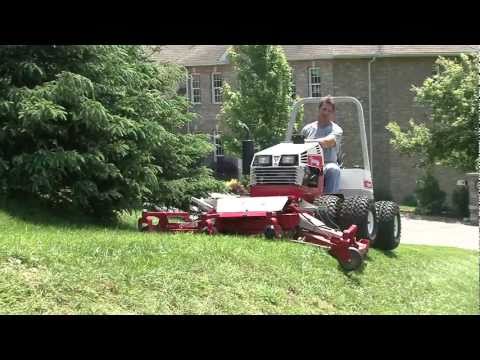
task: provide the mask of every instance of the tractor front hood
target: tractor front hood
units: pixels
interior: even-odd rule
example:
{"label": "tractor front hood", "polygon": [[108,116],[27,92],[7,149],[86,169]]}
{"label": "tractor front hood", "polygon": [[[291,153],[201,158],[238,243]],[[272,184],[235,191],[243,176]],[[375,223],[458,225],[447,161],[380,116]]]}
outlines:
{"label": "tractor front hood", "polygon": [[311,149],[316,149],[319,143],[310,143],[299,144],[287,143],[281,143],[265,149],[261,151],[256,153],[255,155],[288,155],[301,154]]}

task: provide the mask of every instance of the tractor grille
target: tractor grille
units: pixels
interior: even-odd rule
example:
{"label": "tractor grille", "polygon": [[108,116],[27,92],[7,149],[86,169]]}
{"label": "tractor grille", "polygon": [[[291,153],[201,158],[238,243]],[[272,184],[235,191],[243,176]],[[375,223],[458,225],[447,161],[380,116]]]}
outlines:
{"label": "tractor grille", "polygon": [[[300,158],[301,163],[306,164],[308,163],[308,155],[307,151],[303,151],[305,152],[301,153]],[[310,153],[313,154],[321,154],[321,149],[320,145],[316,145],[315,149],[314,147],[314,152]]]}
{"label": "tractor grille", "polygon": [[297,184],[297,180],[300,170],[298,167],[254,167],[252,174],[252,184]]}
{"label": "tractor grille", "polygon": [[307,164],[308,160],[308,158],[307,151],[306,151],[302,153],[301,156],[301,163],[306,164]]}

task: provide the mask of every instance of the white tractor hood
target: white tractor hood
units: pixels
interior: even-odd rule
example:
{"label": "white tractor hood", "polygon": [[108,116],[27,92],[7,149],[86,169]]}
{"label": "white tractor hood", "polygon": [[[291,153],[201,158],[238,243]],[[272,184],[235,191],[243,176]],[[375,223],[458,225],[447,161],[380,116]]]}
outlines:
{"label": "white tractor hood", "polygon": [[311,149],[315,149],[319,144],[315,142],[310,143],[301,144],[285,143],[281,143],[271,147],[265,149],[261,151],[256,153],[255,155],[291,155],[300,154],[307,151]]}

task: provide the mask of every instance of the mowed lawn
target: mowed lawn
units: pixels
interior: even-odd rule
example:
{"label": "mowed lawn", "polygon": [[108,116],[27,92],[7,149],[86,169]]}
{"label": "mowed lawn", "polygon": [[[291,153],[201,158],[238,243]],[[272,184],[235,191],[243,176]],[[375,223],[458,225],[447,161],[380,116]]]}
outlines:
{"label": "mowed lawn", "polygon": [[31,314],[479,314],[479,273],[478,252],[452,248],[402,245],[394,252],[388,253],[371,250],[364,269],[353,273],[344,273],[335,260],[324,251],[308,246],[282,241],[269,241],[261,237],[215,236],[180,234],[139,233],[136,229],[136,216],[125,216],[118,226],[110,227],[73,223],[34,210],[16,211],[0,209],[0,313]]}

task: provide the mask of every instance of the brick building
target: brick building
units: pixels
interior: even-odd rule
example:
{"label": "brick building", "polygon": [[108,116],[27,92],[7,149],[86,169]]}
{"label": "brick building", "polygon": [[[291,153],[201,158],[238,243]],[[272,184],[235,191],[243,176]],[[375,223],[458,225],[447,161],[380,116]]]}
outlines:
{"label": "brick building", "polygon": [[[391,194],[396,201],[400,201],[414,191],[416,178],[420,171],[414,168],[412,159],[395,152],[389,143],[390,135],[385,126],[390,121],[396,121],[403,127],[407,125],[409,119],[413,118],[418,121],[427,121],[428,110],[415,104],[411,85],[421,85],[426,77],[430,76],[436,71],[434,63],[438,56],[456,56],[461,53],[470,53],[478,50],[479,46],[457,45],[371,45],[367,46],[327,45],[282,45],[293,72],[295,93],[300,97],[333,95],[334,96],[353,96],[360,100],[364,108],[367,137],[369,143],[373,177],[376,189]],[[220,110],[222,99],[220,90],[224,81],[234,83],[235,75],[232,66],[228,63],[227,52],[230,45],[164,45],[153,56],[158,62],[173,62],[187,67],[189,81],[184,91],[192,103],[192,111],[197,113],[197,119],[191,124],[190,131],[214,133],[217,127],[216,117]],[[337,109],[337,121],[344,130],[344,150],[346,154],[346,166],[352,166],[360,162],[361,158],[357,124],[353,106],[343,105]],[[443,190],[450,194],[455,187],[456,180],[464,175],[450,168],[436,168],[436,175]],[[309,105],[305,110],[305,123],[315,120],[316,110],[315,105]]]}

